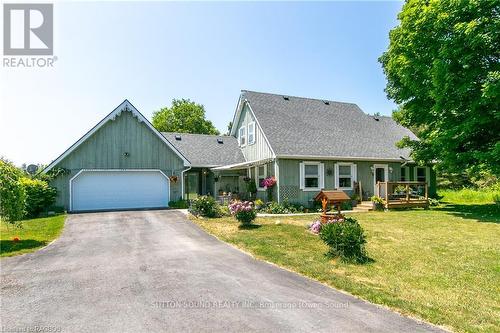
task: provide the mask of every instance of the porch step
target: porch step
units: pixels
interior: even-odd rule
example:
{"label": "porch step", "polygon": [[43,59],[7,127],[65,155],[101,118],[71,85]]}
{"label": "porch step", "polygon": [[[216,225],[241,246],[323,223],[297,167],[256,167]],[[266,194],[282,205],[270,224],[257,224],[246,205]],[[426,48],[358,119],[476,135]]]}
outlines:
{"label": "porch step", "polygon": [[353,207],[353,211],[364,212],[373,210],[373,205],[371,201],[363,201],[355,207]]}

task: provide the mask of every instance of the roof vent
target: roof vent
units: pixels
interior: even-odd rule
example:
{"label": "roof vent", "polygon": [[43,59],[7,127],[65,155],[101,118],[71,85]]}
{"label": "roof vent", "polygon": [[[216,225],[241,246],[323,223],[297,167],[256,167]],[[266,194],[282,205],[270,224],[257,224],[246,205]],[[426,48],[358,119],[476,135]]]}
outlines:
{"label": "roof vent", "polygon": [[330,105],[330,102],[325,100],[326,101],[323,101],[325,105]]}
{"label": "roof vent", "polygon": [[373,116],[373,118],[375,121],[379,121],[380,119],[379,120],[378,116]]}
{"label": "roof vent", "polygon": [[283,96],[283,99],[287,101],[289,101],[289,97],[287,96]]}
{"label": "roof vent", "polygon": [[181,136],[179,135],[175,135],[175,140],[180,141],[181,141]]}
{"label": "roof vent", "polygon": [[223,144],[223,139],[221,138],[217,138],[217,143],[219,144]]}

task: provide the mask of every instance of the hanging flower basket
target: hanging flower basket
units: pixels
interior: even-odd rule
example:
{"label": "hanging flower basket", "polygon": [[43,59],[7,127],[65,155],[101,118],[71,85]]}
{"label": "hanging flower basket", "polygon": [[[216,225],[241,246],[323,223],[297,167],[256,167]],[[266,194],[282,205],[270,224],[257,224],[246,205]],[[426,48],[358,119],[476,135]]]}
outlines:
{"label": "hanging flower basket", "polygon": [[176,183],[178,179],[178,177],[176,176],[169,176],[170,181],[174,183]]}

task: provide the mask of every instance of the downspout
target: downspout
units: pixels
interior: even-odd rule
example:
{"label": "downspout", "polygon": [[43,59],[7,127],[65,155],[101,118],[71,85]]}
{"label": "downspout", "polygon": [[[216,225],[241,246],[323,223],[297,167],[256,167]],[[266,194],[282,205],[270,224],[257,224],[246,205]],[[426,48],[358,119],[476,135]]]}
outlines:
{"label": "downspout", "polygon": [[184,177],[184,173],[188,171],[193,167],[189,166],[188,168],[182,171],[181,172],[181,198],[183,201],[184,197],[184,179],[185,179]]}

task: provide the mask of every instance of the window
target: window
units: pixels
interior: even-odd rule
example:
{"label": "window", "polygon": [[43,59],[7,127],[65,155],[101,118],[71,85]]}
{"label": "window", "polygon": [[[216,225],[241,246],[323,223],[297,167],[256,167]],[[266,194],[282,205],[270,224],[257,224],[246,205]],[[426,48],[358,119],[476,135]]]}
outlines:
{"label": "window", "polygon": [[323,177],[324,173],[324,167],[323,163],[315,162],[304,162],[300,164],[300,184],[301,189],[306,190],[319,190],[324,188],[324,181]]}
{"label": "window", "polygon": [[248,124],[248,144],[250,145],[255,143],[255,122],[253,122]]}
{"label": "window", "polygon": [[424,167],[418,167],[416,170],[416,180],[419,182],[425,182],[426,180],[426,168]]}
{"label": "window", "polygon": [[241,146],[245,146],[246,144],[246,127],[244,126],[239,129],[239,145]]}
{"label": "window", "polygon": [[264,165],[260,165],[255,167],[255,171],[256,177],[255,176],[257,188],[259,190],[264,190],[264,188],[262,185],[262,181],[266,178],[267,174],[267,166],[265,163]]}
{"label": "window", "polygon": [[353,188],[353,182],[356,181],[356,165],[352,163],[338,163],[335,165],[336,173],[335,183],[337,189],[349,190]]}

